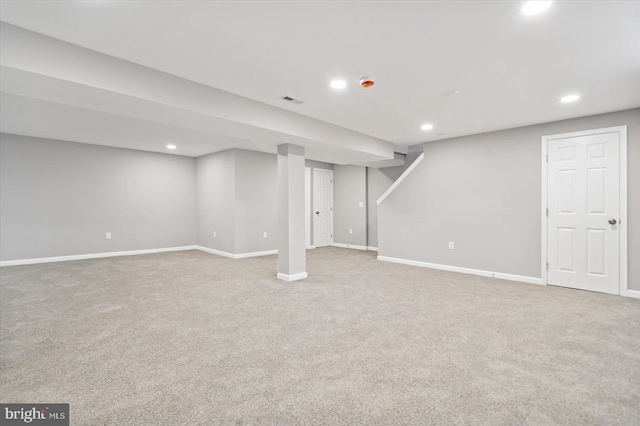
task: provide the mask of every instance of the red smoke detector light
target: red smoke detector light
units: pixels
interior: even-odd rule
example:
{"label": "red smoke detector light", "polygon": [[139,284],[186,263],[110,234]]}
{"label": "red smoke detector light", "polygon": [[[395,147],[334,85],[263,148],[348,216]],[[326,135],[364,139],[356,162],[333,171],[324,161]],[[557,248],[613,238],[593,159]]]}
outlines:
{"label": "red smoke detector light", "polygon": [[364,88],[368,88],[374,85],[375,83],[373,79],[369,77],[364,77],[360,79],[360,85]]}

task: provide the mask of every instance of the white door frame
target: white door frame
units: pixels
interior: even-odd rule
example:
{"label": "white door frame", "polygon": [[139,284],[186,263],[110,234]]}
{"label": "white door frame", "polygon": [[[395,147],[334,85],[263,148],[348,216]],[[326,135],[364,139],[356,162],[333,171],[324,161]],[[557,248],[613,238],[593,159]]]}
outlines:
{"label": "white door frame", "polygon": [[[315,201],[315,174],[316,170],[320,170],[325,171],[330,173],[331,177],[331,207],[330,211],[331,223],[331,246],[334,240],[333,234],[334,236],[334,222],[333,199],[333,170],[331,169],[318,168],[314,168],[313,175],[313,182],[312,186],[314,190],[314,195],[312,199],[313,208],[313,212],[317,211],[316,210]],[[315,223],[315,212],[313,215],[314,219],[313,234],[313,247],[316,248],[315,233],[316,228]]]}
{"label": "white door frame", "polygon": [[627,169],[627,125],[620,126],[568,133],[544,136],[541,140],[541,237],[541,270],[542,284],[547,286],[548,282],[547,264],[548,260],[548,219],[547,215],[548,201],[548,142],[551,140],[594,135],[606,133],[618,133],[620,144],[620,216],[619,221],[620,243],[620,260],[619,264],[620,270],[619,295],[640,298],[640,291],[628,289],[628,258],[627,193],[628,182]]}
{"label": "white door frame", "polygon": [[312,203],[312,190],[311,167],[305,167],[305,233],[306,249],[315,248],[311,243],[312,239],[311,231],[312,229],[311,225]]}

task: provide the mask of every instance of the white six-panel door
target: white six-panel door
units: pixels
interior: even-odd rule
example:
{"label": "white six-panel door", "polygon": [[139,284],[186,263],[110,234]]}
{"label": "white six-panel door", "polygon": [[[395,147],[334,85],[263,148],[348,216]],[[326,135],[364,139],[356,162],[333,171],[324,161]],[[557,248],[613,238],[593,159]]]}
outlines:
{"label": "white six-panel door", "polygon": [[314,169],[314,245],[317,247],[327,246],[332,244],[333,222],[333,216],[332,212],[333,202],[333,185],[332,180],[333,172],[330,170],[318,169]]}
{"label": "white six-panel door", "polygon": [[547,221],[548,265],[547,284],[615,294],[620,294],[620,134],[616,132],[547,139],[548,164],[547,169],[547,196],[548,216]]}

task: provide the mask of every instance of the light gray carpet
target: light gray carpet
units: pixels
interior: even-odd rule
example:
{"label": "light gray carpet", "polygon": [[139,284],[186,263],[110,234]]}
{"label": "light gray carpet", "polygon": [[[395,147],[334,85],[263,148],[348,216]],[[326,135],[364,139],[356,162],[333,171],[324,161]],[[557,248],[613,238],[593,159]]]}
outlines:
{"label": "light gray carpet", "polygon": [[547,287],[378,262],[374,253],[334,248],[308,251],[308,280],[291,284],[275,279],[276,256],[234,260],[194,251],[1,268],[1,401],[6,402],[70,402],[72,425],[359,424],[640,424],[640,300],[553,287]]}

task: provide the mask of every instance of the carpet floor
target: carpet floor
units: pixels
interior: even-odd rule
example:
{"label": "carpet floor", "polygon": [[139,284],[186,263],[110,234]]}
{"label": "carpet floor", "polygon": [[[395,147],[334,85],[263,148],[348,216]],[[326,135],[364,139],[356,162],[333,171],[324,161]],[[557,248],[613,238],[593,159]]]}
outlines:
{"label": "carpet floor", "polygon": [[70,403],[72,425],[168,425],[311,424],[315,425],[532,424],[640,425],[640,300],[548,286],[540,286],[375,261],[375,253],[329,247],[308,251],[308,279],[291,284],[275,279],[276,256],[235,260],[190,251],[1,268],[0,399],[4,402],[43,403]]}

